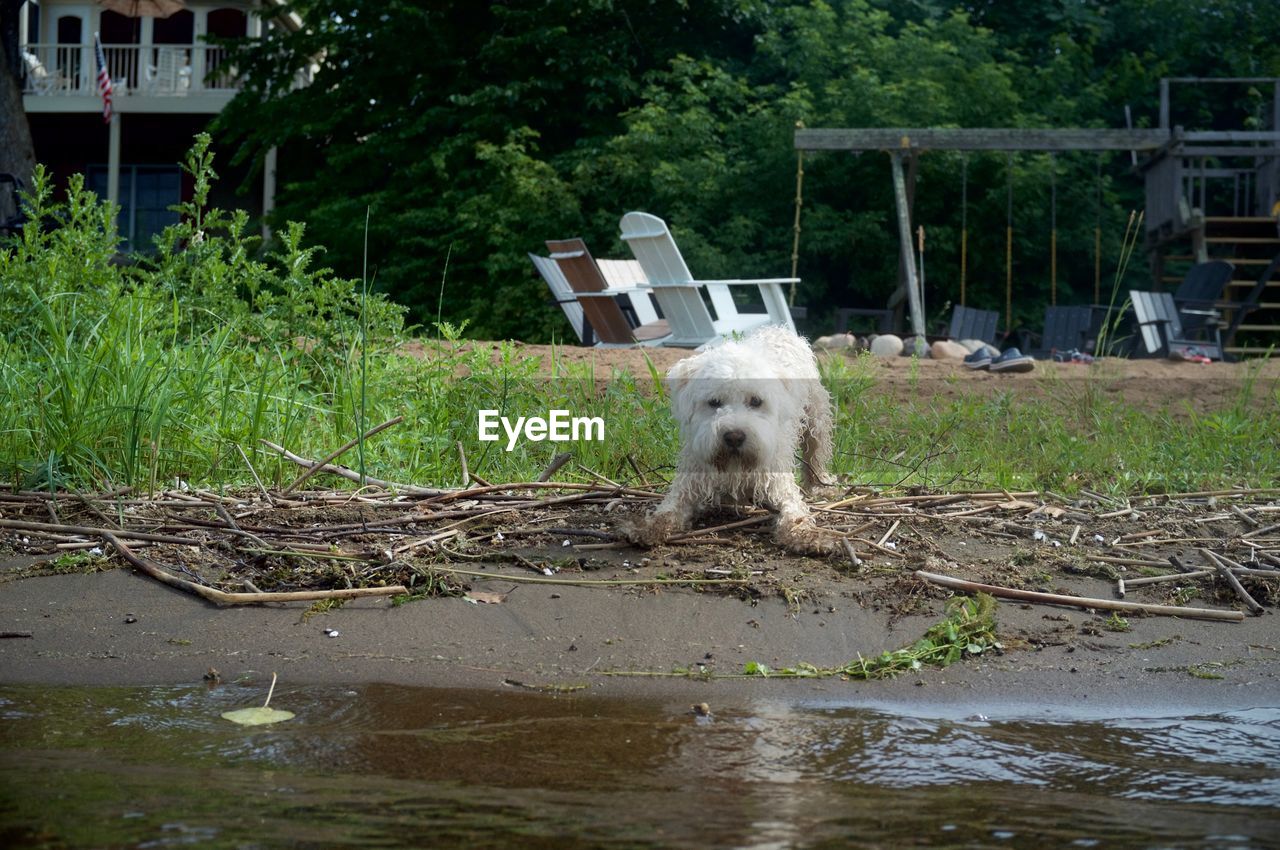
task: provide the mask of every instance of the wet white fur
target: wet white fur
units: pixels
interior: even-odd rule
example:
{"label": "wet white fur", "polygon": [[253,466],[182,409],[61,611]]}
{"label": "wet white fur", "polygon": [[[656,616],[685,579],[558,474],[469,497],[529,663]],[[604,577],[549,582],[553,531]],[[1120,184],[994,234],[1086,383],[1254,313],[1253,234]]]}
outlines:
{"label": "wet white fur", "polygon": [[[765,327],[739,340],[730,340],[674,364],[666,378],[666,386],[681,435],[681,452],[676,476],[665,499],[630,535],[636,542],[652,546],[689,527],[698,514],[720,503],[752,504],[778,511],[777,539],[793,551],[830,552],[839,538],[815,526],[795,477],[795,458],[799,450],[805,487],[833,483],[828,471],[832,455],[832,413],[830,396],[821,383],[814,354],[804,339],[781,327]],[[726,434],[742,442],[736,449],[725,441]]]}

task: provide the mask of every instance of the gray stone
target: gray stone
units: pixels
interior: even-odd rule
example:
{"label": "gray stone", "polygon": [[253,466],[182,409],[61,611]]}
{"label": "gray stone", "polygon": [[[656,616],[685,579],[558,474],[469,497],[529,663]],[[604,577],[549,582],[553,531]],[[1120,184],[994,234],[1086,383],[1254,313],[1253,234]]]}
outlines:
{"label": "gray stone", "polygon": [[924,337],[911,336],[904,339],[902,356],[915,356],[921,358],[926,358],[930,357],[930,345]]}

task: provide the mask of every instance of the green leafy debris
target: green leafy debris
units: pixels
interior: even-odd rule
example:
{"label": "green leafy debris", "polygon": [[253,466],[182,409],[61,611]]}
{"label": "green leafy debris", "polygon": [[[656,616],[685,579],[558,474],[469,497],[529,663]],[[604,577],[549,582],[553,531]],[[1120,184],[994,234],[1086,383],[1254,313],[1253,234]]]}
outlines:
{"label": "green leafy debris", "polygon": [[773,669],[758,662],[748,662],[742,672],[748,676],[800,678],[842,676],[860,680],[891,678],[901,673],[920,669],[925,666],[945,667],[966,657],[979,655],[993,649],[1002,649],[995,635],[995,599],[987,594],[978,594],[973,597],[958,597],[949,601],[944,619],[927,630],[922,638],[909,646],[868,659],[861,656],[842,667],[823,668],[805,662],[792,667]]}

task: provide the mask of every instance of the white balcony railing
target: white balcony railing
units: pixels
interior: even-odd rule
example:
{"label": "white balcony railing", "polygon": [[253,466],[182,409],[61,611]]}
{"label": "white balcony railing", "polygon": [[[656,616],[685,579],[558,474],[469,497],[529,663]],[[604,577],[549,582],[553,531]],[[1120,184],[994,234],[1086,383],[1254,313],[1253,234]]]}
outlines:
{"label": "white balcony railing", "polygon": [[[233,92],[238,86],[234,69],[225,63],[226,48],[214,45],[132,45],[104,45],[103,51],[113,84],[114,96],[118,98],[131,95],[182,96],[203,92]],[[36,95],[97,95],[97,69],[92,44],[27,44],[22,47],[25,75],[24,93]]]}

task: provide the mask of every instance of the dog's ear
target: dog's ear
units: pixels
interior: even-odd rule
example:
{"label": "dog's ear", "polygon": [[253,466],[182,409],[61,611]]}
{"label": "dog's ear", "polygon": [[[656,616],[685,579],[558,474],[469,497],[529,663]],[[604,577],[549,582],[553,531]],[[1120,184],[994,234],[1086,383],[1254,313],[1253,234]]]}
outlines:
{"label": "dog's ear", "polygon": [[686,358],[675,363],[668,371],[664,383],[671,407],[678,421],[686,422],[692,417],[691,404],[685,391],[688,387],[694,373],[693,358]]}

